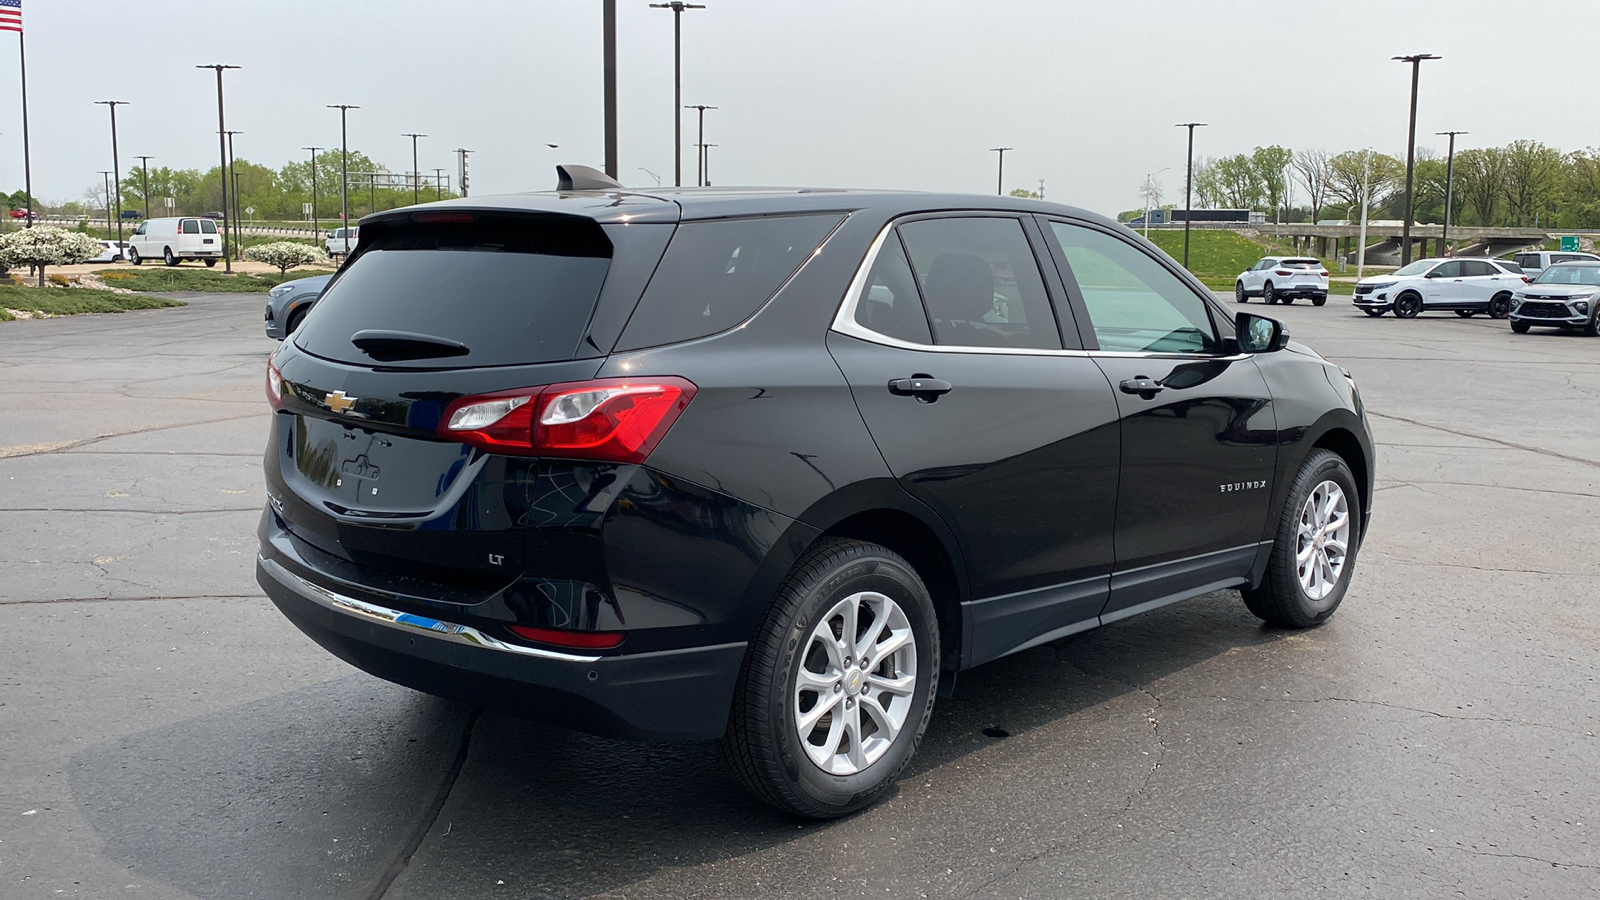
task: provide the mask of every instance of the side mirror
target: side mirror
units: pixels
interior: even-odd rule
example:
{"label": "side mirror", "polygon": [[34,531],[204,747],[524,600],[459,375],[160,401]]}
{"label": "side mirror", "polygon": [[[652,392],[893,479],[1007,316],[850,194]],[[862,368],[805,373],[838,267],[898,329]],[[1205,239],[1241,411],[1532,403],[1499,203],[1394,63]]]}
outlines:
{"label": "side mirror", "polygon": [[1264,353],[1282,350],[1288,343],[1289,333],[1280,321],[1263,316],[1240,312],[1236,318],[1236,340],[1241,353]]}
{"label": "side mirror", "polygon": [[1424,277],[1429,279],[1441,277],[1439,270],[1434,270],[1427,273]]}

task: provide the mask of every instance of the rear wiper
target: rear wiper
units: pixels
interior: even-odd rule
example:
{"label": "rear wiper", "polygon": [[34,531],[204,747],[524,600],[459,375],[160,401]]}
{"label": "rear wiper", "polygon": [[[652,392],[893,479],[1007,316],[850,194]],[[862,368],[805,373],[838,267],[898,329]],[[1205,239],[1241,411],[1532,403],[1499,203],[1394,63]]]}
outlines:
{"label": "rear wiper", "polygon": [[407,332],[371,329],[356,332],[350,339],[352,344],[376,360],[386,361],[464,356],[470,352],[469,348],[461,342],[435,336]]}

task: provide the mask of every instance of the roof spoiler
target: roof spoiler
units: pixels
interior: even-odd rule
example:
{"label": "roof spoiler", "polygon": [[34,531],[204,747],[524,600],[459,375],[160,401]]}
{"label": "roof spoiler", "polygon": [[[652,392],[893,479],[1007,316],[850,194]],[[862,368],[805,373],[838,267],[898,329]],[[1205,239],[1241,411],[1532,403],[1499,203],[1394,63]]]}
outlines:
{"label": "roof spoiler", "polygon": [[622,189],[623,185],[603,172],[591,167],[575,165],[557,165],[558,183],[557,190],[562,192],[577,191],[598,191]]}

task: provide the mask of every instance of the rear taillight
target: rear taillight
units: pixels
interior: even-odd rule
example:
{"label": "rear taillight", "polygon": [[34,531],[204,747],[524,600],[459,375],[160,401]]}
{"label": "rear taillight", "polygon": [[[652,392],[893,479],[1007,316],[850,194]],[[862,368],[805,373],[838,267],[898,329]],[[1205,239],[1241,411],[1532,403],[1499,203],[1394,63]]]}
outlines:
{"label": "rear taillight", "polygon": [[463,397],[449,404],[440,420],[438,435],[496,453],[530,456],[550,456],[627,463],[643,463],[694,396],[696,386],[678,377],[639,379],[601,379]]}
{"label": "rear taillight", "polygon": [[516,625],[509,625],[509,631],[526,640],[568,648],[579,649],[608,649],[620,646],[625,636],[625,632],[610,632],[576,631]]}
{"label": "rear taillight", "polygon": [[1276,275],[1285,277],[1293,274],[1290,270],[1276,270],[1275,273]]}
{"label": "rear taillight", "polygon": [[1520,276],[1522,281],[1525,283],[1531,283],[1531,279],[1524,275]]}
{"label": "rear taillight", "polygon": [[1323,270],[1318,273],[1320,277],[1328,277],[1330,273],[1325,270]]}
{"label": "rear taillight", "polygon": [[267,368],[266,393],[270,404],[276,409],[282,407],[282,376],[273,363],[269,361]]}

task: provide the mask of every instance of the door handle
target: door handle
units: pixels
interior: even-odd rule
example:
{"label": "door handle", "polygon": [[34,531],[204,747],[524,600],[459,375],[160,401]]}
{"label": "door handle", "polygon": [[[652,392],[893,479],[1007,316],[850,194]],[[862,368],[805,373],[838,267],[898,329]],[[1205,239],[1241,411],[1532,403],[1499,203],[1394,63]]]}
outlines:
{"label": "door handle", "polygon": [[1149,400],[1154,399],[1155,395],[1164,389],[1163,384],[1146,376],[1137,376],[1131,379],[1121,382],[1119,387],[1124,393],[1137,394],[1143,399]]}
{"label": "door handle", "polygon": [[888,383],[888,389],[891,394],[898,396],[913,396],[920,401],[930,403],[936,401],[939,396],[954,390],[950,382],[922,374],[918,374],[908,378],[891,379]]}

